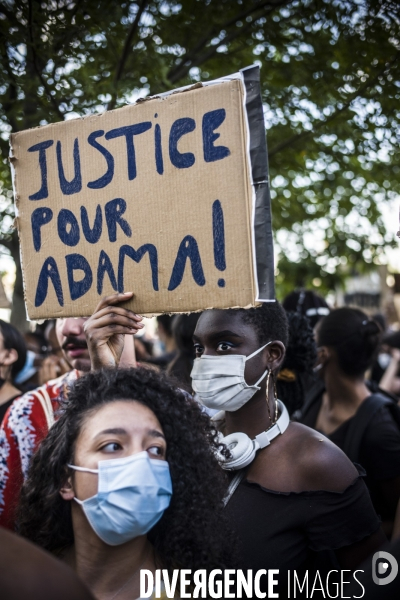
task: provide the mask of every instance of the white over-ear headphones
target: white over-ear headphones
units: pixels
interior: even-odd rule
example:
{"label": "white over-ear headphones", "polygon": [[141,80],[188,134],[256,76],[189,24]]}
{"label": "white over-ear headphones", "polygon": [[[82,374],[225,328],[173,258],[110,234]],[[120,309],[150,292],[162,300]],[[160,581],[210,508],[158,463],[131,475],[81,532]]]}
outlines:
{"label": "white over-ear headphones", "polygon": [[[288,412],[284,404],[280,400],[276,400],[281,414],[275,424],[269,429],[260,433],[252,441],[246,433],[240,432],[233,433],[226,436],[220,435],[220,442],[226,445],[230,452],[231,458],[226,458],[220,453],[217,455],[223,469],[228,470],[236,470],[241,469],[249,465],[254,459],[257,451],[267,446],[280,434],[285,432],[289,424],[290,420]],[[212,421],[220,421],[224,416],[224,411],[221,411],[212,417]]]}

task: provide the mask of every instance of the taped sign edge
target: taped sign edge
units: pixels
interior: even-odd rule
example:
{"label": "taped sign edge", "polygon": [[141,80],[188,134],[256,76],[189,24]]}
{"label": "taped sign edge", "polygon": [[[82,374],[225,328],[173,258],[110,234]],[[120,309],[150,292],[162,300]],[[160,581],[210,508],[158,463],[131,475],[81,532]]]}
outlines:
{"label": "taped sign edge", "polygon": [[253,265],[255,277],[256,289],[255,301],[266,302],[275,301],[273,236],[272,231],[271,203],[269,187],[268,160],[263,110],[260,85],[260,69],[258,65],[253,65],[240,70],[240,74],[245,88],[244,106],[248,131],[247,140],[247,153],[250,164],[250,173],[252,188],[252,198],[253,210],[251,227],[253,252]]}

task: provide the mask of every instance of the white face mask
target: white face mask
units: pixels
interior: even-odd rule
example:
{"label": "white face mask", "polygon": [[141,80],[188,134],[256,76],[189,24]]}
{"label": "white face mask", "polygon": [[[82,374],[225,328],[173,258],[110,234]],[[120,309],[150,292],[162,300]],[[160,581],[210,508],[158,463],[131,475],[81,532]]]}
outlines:
{"label": "white face mask", "polygon": [[206,407],[231,412],[238,410],[251,399],[256,392],[260,389],[259,385],[268,373],[268,368],[254,385],[248,385],[244,378],[245,363],[260,352],[271,343],[271,341],[247,357],[243,355],[232,355],[212,356],[204,355],[199,358],[195,359],[191,375],[193,389],[201,401]]}

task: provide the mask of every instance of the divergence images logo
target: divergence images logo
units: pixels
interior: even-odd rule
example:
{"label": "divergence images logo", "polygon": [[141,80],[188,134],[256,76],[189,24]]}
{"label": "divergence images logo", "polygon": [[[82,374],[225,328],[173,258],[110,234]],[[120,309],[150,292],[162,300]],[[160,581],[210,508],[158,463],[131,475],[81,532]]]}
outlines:
{"label": "divergence images logo", "polygon": [[396,577],[398,573],[398,565],[397,561],[390,553],[383,551],[379,551],[374,554],[372,561],[372,574],[373,582],[378,585],[386,585],[392,582]]}

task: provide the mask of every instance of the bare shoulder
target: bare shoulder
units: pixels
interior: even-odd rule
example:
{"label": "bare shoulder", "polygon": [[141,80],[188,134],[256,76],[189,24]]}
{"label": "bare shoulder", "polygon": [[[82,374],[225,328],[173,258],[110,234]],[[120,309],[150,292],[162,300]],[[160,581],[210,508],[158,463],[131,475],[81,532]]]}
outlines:
{"label": "bare shoulder", "polygon": [[296,469],[305,489],[312,490],[323,490],[339,492],[343,491],[358,477],[358,471],[342,450],[322,434],[304,425],[292,422],[288,431],[290,433],[286,440],[287,450],[293,461],[293,465]]}

